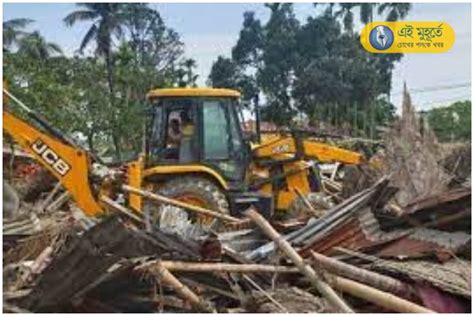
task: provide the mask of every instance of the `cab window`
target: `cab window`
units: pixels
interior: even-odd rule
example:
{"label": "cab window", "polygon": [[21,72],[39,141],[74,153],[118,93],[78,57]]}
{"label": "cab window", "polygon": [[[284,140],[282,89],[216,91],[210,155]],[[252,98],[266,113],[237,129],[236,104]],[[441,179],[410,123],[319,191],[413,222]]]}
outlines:
{"label": "cab window", "polygon": [[221,160],[229,158],[229,130],[226,117],[225,109],[222,103],[218,100],[203,100],[203,147],[204,159],[209,160]]}
{"label": "cab window", "polygon": [[198,156],[195,146],[196,138],[194,130],[196,117],[195,119],[194,102],[192,98],[171,98],[161,100],[156,105],[155,116],[153,124],[153,128],[151,134],[150,151],[154,161],[187,163],[196,161]]}

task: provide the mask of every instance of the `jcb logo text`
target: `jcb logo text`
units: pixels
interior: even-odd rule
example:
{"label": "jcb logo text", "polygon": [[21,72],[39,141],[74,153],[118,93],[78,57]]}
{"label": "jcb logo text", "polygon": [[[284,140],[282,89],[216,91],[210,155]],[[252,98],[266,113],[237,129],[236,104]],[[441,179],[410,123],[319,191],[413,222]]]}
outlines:
{"label": "jcb logo text", "polygon": [[31,146],[34,152],[39,155],[42,159],[44,161],[54,169],[58,173],[62,176],[65,176],[72,167],[67,163],[56,153],[50,148],[41,140],[37,139]]}

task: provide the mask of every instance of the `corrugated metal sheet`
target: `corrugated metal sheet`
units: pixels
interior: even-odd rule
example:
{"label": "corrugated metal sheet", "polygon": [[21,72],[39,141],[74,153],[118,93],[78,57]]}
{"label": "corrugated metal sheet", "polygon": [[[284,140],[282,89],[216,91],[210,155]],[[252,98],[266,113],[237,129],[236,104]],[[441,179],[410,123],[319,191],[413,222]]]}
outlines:
{"label": "corrugated metal sheet", "polygon": [[302,255],[306,255],[309,249],[311,249],[323,254],[330,255],[333,247],[341,247],[354,250],[369,248],[379,247],[391,241],[396,240],[406,235],[411,232],[405,230],[392,232],[388,233],[381,231],[377,220],[373,215],[369,208],[367,208],[360,211],[356,216],[352,217],[315,243],[307,244],[302,251]]}
{"label": "corrugated metal sheet", "polygon": [[333,247],[341,247],[353,250],[359,250],[366,249],[382,257],[421,257],[429,255],[437,255],[446,259],[450,257],[445,255],[449,254],[458,253],[461,249],[470,243],[470,235],[463,232],[445,232],[433,229],[421,228],[400,229],[387,232],[381,230],[378,221],[370,210],[367,208],[362,210],[355,216],[350,218],[316,242],[304,245],[301,252],[303,256],[307,255],[310,249],[327,255],[331,255]]}

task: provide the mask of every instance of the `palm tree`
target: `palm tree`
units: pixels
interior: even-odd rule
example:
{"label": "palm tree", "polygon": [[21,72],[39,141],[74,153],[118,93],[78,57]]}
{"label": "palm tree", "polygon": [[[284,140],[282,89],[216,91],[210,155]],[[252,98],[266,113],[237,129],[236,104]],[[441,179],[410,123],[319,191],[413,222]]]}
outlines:
{"label": "palm tree", "polygon": [[366,24],[373,21],[373,14],[375,7],[379,5],[380,4],[374,3],[361,3],[359,4],[360,14],[360,21],[364,24]]}
{"label": "palm tree", "polygon": [[81,52],[94,41],[96,45],[96,49],[95,53],[99,56],[103,56],[105,60],[107,69],[109,89],[111,96],[111,100],[113,100],[114,91],[113,80],[113,58],[112,53],[113,37],[121,37],[122,33],[122,18],[123,20],[122,10],[126,4],[114,3],[80,3],[76,5],[82,9],[73,12],[66,16],[63,20],[68,27],[72,26],[78,22],[92,22],[91,26],[84,37],[80,45],[79,51]]}
{"label": "palm tree", "polygon": [[23,18],[16,18],[18,19],[13,19],[3,22],[3,50],[6,51],[13,45],[18,43],[19,39],[28,33],[23,30],[30,23],[34,22],[34,20]]}
{"label": "palm tree", "polygon": [[[127,5],[126,3],[80,3],[76,5],[82,9],[73,12],[66,16],[63,20],[67,26],[72,26],[78,22],[93,22],[82,41],[79,50],[81,52],[94,41],[96,45],[96,55],[104,57],[107,69],[107,79],[109,90],[109,101],[112,108],[114,108],[115,102],[115,93],[113,77],[114,69],[114,64],[112,52],[113,38],[115,37],[120,38],[122,34],[122,27],[124,15],[123,12]],[[119,135],[113,131],[112,136],[116,152],[117,158],[121,160],[121,155]]]}
{"label": "palm tree", "polygon": [[198,75],[195,75],[193,70],[196,66],[196,62],[194,59],[190,58],[188,59],[186,59],[183,64],[185,68],[188,84],[193,87],[196,87],[196,81],[198,77]]}
{"label": "palm tree", "polygon": [[345,30],[351,33],[353,32],[354,16],[352,10],[356,5],[357,4],[351,3],[341,3],[339,4],[340,10],[336,12],[334,16],[337,18],[342,16],[342,20],[343,24]]}
{"label": "palm tree", "polygon": [[46,40],[38,31],[34,31],[33,33],[26,35],[19,40],[18,45],[18,53],[23,54],[32,58],[40,60],[45,60],[56,54],[63,54],[60,46],[54,43],[48,42]]}
{"label": "palm tree", "polygon": [[401,19],[404,19],[408,14],[411,8],[411,4],[409,3],[384,3],[379,5],[378,10],[378,14],[382,15],[384,12],[388,11],[387,15],[386,16],[386,21],[397,21]]}

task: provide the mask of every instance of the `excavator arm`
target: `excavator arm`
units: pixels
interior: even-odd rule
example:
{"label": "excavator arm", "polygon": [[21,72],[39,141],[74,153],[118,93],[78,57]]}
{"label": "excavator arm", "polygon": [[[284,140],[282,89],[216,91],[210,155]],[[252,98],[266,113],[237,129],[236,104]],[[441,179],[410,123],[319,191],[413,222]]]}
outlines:
{"label": "excavator arm", "polygon": [[[310,193],[312,189],[308,177],[310,173],[309,169],[313,166],[312,160],[324,163],[340,162],[344,164],[359,165],[363,163],[363,156],[358,153],[322,143],[299,137],[279,135],[271,138],[267,138],[264,142],[257,145],[252,148],[252,153],[255,163],[251,187],[267,193],[274,193],[277,210],[289,210],[291,205],[298,197],[298,192],[305,195]],[[281,166],[280,171],[271,171],[273,166]],[[276,185],[284,179],[286,185],[282,187]]]}
{"label": "excavator arm", "polygon": [[[97,216],[103,213],[103,210],[99,204],[92,189],[89,177],[91,165],[89,155],[85,150],[77,148],[58,136],[52,136],[47,133],[41,131],[31,124],[19,118],[11,112],[3,110],[3,129],[23,148],[32,155],[61,182],[65,189],[69,191],[77,204],[88,216]],[[4,90],[10,98],[11,94]]]}
{"label": "excavator arm", "polygon": [[259,145],[253,149],[253,154],[258,159],[264,159],[285,160],[294,158],[303,159],[313,159],[325,163],[338,162],[346,164],[360,165],[363,161],[363,156],[358,153],[333,146],[318,142],[306,139],[301,139],[283,136],[274,139]]}

